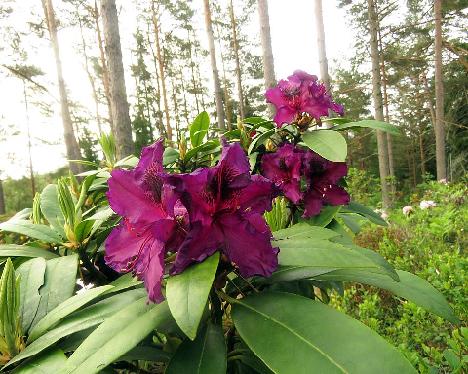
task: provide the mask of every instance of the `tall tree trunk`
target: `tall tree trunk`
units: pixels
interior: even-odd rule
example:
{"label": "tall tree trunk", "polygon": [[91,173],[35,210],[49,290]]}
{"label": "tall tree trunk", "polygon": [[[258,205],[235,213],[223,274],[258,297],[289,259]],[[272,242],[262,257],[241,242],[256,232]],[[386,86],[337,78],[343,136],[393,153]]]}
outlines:
{"label": "tall tree trunk", "polygon": [[117,11],[116,7],[115,0],[101,0],[101,12],[103,24],[105,47],[109,71],[109,78],[111,98],[111,109],[114,122],[113,130],[114,129],[117,152],[117,157],[122,158],[134,153],[134,145],[132,137],[132,133],[131,122],[129,114],[129,105],[127,99],[123,64]]}
{"label": "tall tree trunk", "polygon": [[242,84],[242,73],[240,64],[239,51],[239,46],[238,42],[236,20],[233,6],[233,2],[234,1],[230,0],[230,9],[229,7],[230,14],[232,33],[232,39],[234,52],[235,62],[236,69],[235,69],[237,81],[238,96],[239,106],[239,113],[241,121],[245,118],[244,103],[244,98]]}
{"label": "tall tree trunk", "polygon": [[435,132],[436,120],[436,115],[435,113],[433,101],[433,97],[428,84],[427,78],[425,74],[424,73],[421,77],[422,81],[423,81],[425,94],[427,103],[428,103],[428,107],[431,118],[431,122]]}
{"label": "tall tree trunk", "polygon": [[216,59],[215,43],[213,34],[211,12],[210,7],[209,0],[204,0],[205,23],[209,45],[209,49],[211,60],[211,64],[214,84],[216,108],[218,125],[219,129],[223,131],[225,130],[225,116],[222,99],[222,91],[219,78]]}
{"label": "tall tree trunk", "polygon": [[161,82],[161,88],[163,100],[164,107],[164,111],[166,123],[166,135],[169,142],[172,142],[172,129],[170,121],[168,98],[166,83],[166,78],[164,66],[164,60],[162,54],[160,39],[159,16],[159,4],[157,10],[154,5],[155,1],[152,0],[151,4],[152,10],[152,17],[155,36],[156,52],[158,63],[159,71],[159,75]]}
{"label": "tall tree trunk", "polygon": [[106,58],[105,59],[105,54],[103,42],[99,20],[99,12],[98,7],[97,0],[95,0],[94,7],[94,17],[97,35],[97,41],[100,53],[99,57],[101,64],[102,72],[101,77],[108,109],[109,122],[112,132],[113,130],[113,119],[111,105],[111,96],[110,91],[109,76]]}
{"label": "tall tree trunk", "polygon": [[28,104],[28,100],[26,90],[26,85],[24,79],[23,81],[23,91],[25,108],[26,126],[27,130],[28,148],[29,167],[30,177],[31,188],[32,196],[34,197],[36,190],[34,173],[32,155],[32,146],[30,128],[29,111]]}
{"label": "tall tree trunk", "polygon": [[192,50],[192,41],[190,35],[190,31],[191,30],[187,29],[187,35],[189,54],[191,73],[192,88],[194,93],[196,108],[197,113],[199,113],[200,112],[198,96],[198,86],[196,81],[195,72],[195,63],[193,59]]}
{"label": "tall tree trunk", "polygon": [[[258,0],[258,7],[260,30],[261,39],[263,64],[264,74],[264,83],[266,89],[270,88],[276,85],[275,73],[274,68],[274,62],[271,41],[270,29],[269,20],[268,5],[267,0]],[[274,113],[274,107],[271,105],[269,105],[269,111],[272,116]]]}
{"label": "tall tree trunk", "polygon": [[320,72],[320,77],[325,86],[328,91],[330,91],[330,80],[328,68],[328,62],[326,52],[325,33],[324,28],[323,15],[322,4],[322,0],[315,0],[315,16],[317,39],[317,43],[319,60]]}
{"label": "tall tree trunk", "polygon": [[0,215],[2,215],[6,213],[5,199],[4,196],[3,181],[4,180],[0,179]]}
{"label": "tall tree trunk", "polygon": [[423,133],[420,128],[420,131],[418,135],[419,141],[420,160],[421,162],[421,174],[423,181],[426,173],[426,169],[425,164],[426,163],[424,147],[423,134]]}
{"label": "tall tree trunk", "polygon": [[[54,52],[59,90],[61,109],[61,114],[63,127],[64,137],[68,160],[77,160],[81,159],[80,149],[77,140],[76,140],[70,113],[68,99],[65,84],[63,77],[62,66],[61,62],[55,15],[52,3],[52,0],[42,0],[43,8],[50,36],[51,42]],[[81,168],[79,164],[69,161],[69,166],[72,173],[76,174],[80,172]]]}
{"label": "tall tree trunk", "polygon": [[436,156],[437,178],[439,180],[447,178],[445,146],[444,110],[444,93],[442,63],[442,0],[434,0],[434,7],[435,33],[435,85],[436,107],[436,124],[435,128],[436,142]]}
{"label": "tall tree trunk", "polygon": [[[368,0],[368,8],[369,26],[371,38],[370,40],[372,67],[372,82],[373,88],[372,92],[374,109],[375,114],[374,115],[376,120],[382,121],[384,120],[382,100],[379,51],[378,44],[378,23],[374,0]],[[391,205],[389,193],[388,176],[388,156],[385,141],[385,136],[383,132],[377,129],[377,141],[379,164],[379,170],[381,186],[383,208],[388,209]]]}

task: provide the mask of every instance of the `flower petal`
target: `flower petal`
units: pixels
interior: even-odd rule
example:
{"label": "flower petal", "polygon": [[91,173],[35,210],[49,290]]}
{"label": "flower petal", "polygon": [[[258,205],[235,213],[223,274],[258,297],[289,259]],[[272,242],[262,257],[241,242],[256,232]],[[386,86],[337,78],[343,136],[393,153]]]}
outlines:
{"label": "flower petal", "polygon": [[161,302],[163,299],[161,288],[162,279],[164,274],[164,265],[165,247],[163,242],[153,239],[147,246],[146,250],[143,254],[141,259],[138,262],[135,268],[135,272],[138,278],[144,282],[148,295],[149,300],[153,302]]}
{"label": "flower petal", "polygon": [[219,173],[218,178],[222,179],[221,186],[226,186],[230,188],[241,188],[246,186],[250,180],[250,164],[246,155],[240,144],[238,143],[226,144],[225,142],[218,165],[216,167]]}
{"label": "flower petal", "polygon": [[260,214],[254,214],[244,217],[239,214],[227,214],[220,218],[220,223],[224,236],[224,246],[223,251],[228,257],[233,262],[238,266],[241,273],[244,277],[250,277],[256,275],[268,277],[275,271],[278,265],[278,260],[277,255],[279,251],[278,248],[273,248],[271,244],[271,231]]}
{"label": "flower petal", "polygon": [[137,236],[137,234],[129,225],[122,223],[112,230],[105,242],[106,253],[104,258],[107,265],[118,272],[126,272],[129,270],[125,270],[130,262],[138,255],[141,247],[146,239],[146,236]]}
{"label": "flower petal", "polygon": [[281,89],[277,87],[273,87],[275,88],[271,88],[266,91],[265,96],[268,102],[278,107],[286,104],[286,100],[283,96]]}
{"label": "flower petal", "polygon": [[328,204],[333,205],[348,205],[350,201],[350,197],[349,195],[344,188],[341,187],[336,185],[332,185],[325,193],[324,201]]}
{"label": "flower petal", "polygon": [[288,106],[284,106],[276,109],[278,110],[277,111],[274,117],[274,121],[280,128],[283,124],[287,123],[287,124],[291,123],[295,119],[296,115],[299,112],[293,108]]}
{"label": "flower petal", "polygon": [[323,204],[322,199],[322,195],[321,197],[320,193],[314,190],[310,190],[305,194],[304,201],[304,211],[303,216],[304,218],[308,218],[319,214]]}
{"label": "flower petal", "polygon": [[342,178],[347,175],[348,169],[346,163],[342,162],[329,162],[327,168],[326,172],[324,174],[324,178],[328,181],[333,184],[335,184]]}
{"label": "flower petal", "polygon": [[248,211],[262,214],[263,212],[271,210],[273,198],[277,196],[277,192],[274,187],[273,183],[269,180],[260,175],[254,175],[251,177],[252,183],[242,190],[238,201],[241,211],[250,210]]}

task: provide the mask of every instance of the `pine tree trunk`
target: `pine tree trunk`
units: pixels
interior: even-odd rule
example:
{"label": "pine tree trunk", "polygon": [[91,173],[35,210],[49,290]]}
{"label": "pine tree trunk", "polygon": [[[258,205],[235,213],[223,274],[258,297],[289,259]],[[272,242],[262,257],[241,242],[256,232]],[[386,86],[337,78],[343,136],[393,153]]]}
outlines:
{"label": "pine tree trunk", "polygon": [[[375,7],[374,0],[368,0],[368,8],[369,26],[371,38],[370,40],[372,67],[372,82],[373,88],[372,93],[375,116],[375,120],[384,121],[382,98],[379,51],[378,44],[378,33],[377,28],[378,22]],[[379,170],[381,186],[383,208],[387,210],[390,206],[389,186],[387,180],[388,174],[388,156],[384,133],[377,129],[377,141],[379,164]]]}
{"label": "pine tree trunk", "polygon": [[[268,89],[276,85],[273,54],[272,50],[270,29],[269,20],[268,5],[267,0],[258,0],[258,6],[259,20],[261,40],[264,75],[265,88]],[[269,104],[269,111],[272,116],[275,111],[273,106]]]}
{"label": "pine tree trunk", "polygon": [[0,179],[0,215],[2,215],[6,213],[5,199],[4,196],[3,181],[4,180]]}
{"label": "pine tree trunk", "polygon": [[235,62],[236,69],[235,70],[237,80],[237,84],[239,105],[239,113],[241,121],[245,118],[244,102],[244,98],[242,84],[242,75],[240,63],[239,52],[239,46],[238,42],[236,20],[233,6],[233,2],[234,1],[230,0],[230,14],[232,33],[232,39],[234,52]]}
{"label": "pine tree trunk", "polygon": [[421,130],[420,131],[418,136],[419,140],[419,149],[420,153],[421,169],[421,175],[424,181],[425,173],[426,175],[426,170],[425,163],[426,163],[424,147],[423,134]]}
{"label": "pine tree trunk", "polygon": [[129,114],[129,106],[127,98],[123,65],[117,11],[115,0],[101,0],[101,12],[103,23],[105,47],[109,72],[109,78],[111,98],[111,109],[114,122],[114,132],[118,158],[123,158],[134,153],[134,145],[132,137],[132,133],[131,122]]}
{"label": "pine tree trunk", "polygon": [[[57,75],[59,90],[62,122],[63,126],[64,138],[68,160],[77,160],[81,159],[80,149],[76,139],[71,118],[67,94],[65,84],[63,77],[62,66],[61,62],[55,15],[52,3],[52,0],[42,0],[42,3],[53,49],[56,65]],[[69,166],[72,173],[77,174],[82,170],[79,164],[69,161]]]}
{"label": "pine tree trunk", "polygon": [[211,12],[210,7],[209,0],[204,0],[205,23],[209,45],[209,49],[211,60],[211,64],[214,84],[215,94],[216,109],[217,115],[218,126],[221,131],[225,130],[225,116],[222,99],[222,91],[219,78],[218,73],[216,58],[215,44],[212,26]]}
{"label": "pine tree trunk", "polygon": [[101,64],[102,72],[101,77],[108,109],[109,123],[113,133],[113,121],[111,105],[111,99],[108,69],[105,54],[103,42],[99,20],[99,12],[98,7],[97,0],[95,0],[94,9],[94,16],[97,35],[97,41],[100,53],[99,57]]}
{"label": "pine tree trunk", "polygon": [[161,79],[161,88],[163,99],[165,119],[166,121],[166,135],[169,142],[172,142],[172,129],[170,121],[168,98],[166,83],[166,79],[164,67],[164,60],[162,55],[160,39],[160,31],[158,23],[159,14],[158,9],[156,9],[154,5],[155,1],[153,0],[151,4],[152,10],[152,17],[155,36],[156,50],[156,54],[158,62],[160,81]]}
{"label": "pine tree trunk", "polygon": [[25,109],[26,124],[27,130],[28,148],[29,170],[30,174],[31,192],[33,197],[35,196],[36,190],[34,172],[33,166],[32,151],[32,146],[30,128],[28,101],[26,90],[26,85],[24,79],[23,82],[23,90]]}
{"label": "pine tree trunk", "polygon": [[330,80],[328,68],[328,62],[326,52],[325,33],[324,28],[323,15],[322,4],[322,0],[315,0],[315,16],[317,39],[317,43],[319,60],[320,72],[320,77],[325,86],[328,91],[330,91]]}
{"label": "pine tree trunk", "polygon": [[444,93],[442,63],[442,0],[434,0],[434,7],[435,31],[435,85],[436,107],[436,124],[435,128],[436,142],[436,154],[437,180],[446,179],[447,177],[445,147],[444,109]]}
{"label": "pine tree trunk", "polygon": [[187,35],[189,54],[191,73],[192,88],[194,93],[196,108],[197,113],[198,113],[200,112],[198,95],[198,86],[196,81],[195,72],[195,63],[193,59],[192,50],[192,41],[190,35],[190,31],[191,30],[187,29]]}

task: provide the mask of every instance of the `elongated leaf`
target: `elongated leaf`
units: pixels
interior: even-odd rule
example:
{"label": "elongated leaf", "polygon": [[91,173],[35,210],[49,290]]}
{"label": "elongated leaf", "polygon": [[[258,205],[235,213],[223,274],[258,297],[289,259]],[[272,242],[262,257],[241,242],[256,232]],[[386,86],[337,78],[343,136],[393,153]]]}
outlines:
{"label": "elongated leaf", "polygon": [[281,239],[304,238],[311,238],[319,240],[321,239],[326,240],[340,235],[333,231],[328,229],[315,226],[307,222],[302,222],[292,226],[292,227],[276,231],[274,234],[275,239]]}
{"label": "elongated leaf", "polygon": [[265,283],[269,284],[279,282],[286,282],[305,279],[313,278],[323,274],[329,273],[337,268],[318,268],[303,266],[280,266],[270,277],[266,278],[260,278],[261,283]]}
{"label": "elongated leaf", "polygon": [[36,314],[41,297],[39,293],[39,289],[43,285],[46,266],[46,261],[42,258],[38,257],[30,260],[20,265],[16,271],[20,276],[20,313],[22,330],[25,335],[29,330],[29,328]]}
{"label": "elongated leaf", "polygon": [[217,252],[205,260],[201,263],[193,265],[180,274],[169,278],[166,287],[166,296],[171,312],[182,331],[192,340],[196,337],[198,326],[207,302],[208,297],[214,278],[219,260],[219,253]]}
{"label": "elongated leaf", "polygon": [[119,312],[105,320],[78,348],[69,358],[64,368],[60,373],[89,374],[96,373],[128,352],[147,336],[153,330],[170,322],[172,318],[166,301],[156,305],[147,303],[147,298],[145,297],[134,302]]}
{"label": "elongated leaf", "polygon": [[0,224],[0,230],[11,232],[24,235],[32,238],[40,240],[47,243],[58,243],[62,242],[62,238],[59,233],[48,226],[39,224],[34,224],[30,221],[26,220],[11,220],[4,222]]}
{"label": "elongated leaf", "polygon": [[339,124],[331,128],[336,131],[339,131],[352,128],[369,128],[384,131],[390,133],[394,135],[401,135],[401,131],[397,127],[386,122],[368,119],[364,120]]}
{"label": "elongated leaf", "polygon": [[105,292],[113,288],[113,286],[107,285],[88,290],[84,293],[78,294],[64,301],[42,318],[34,327],[30,332],[28,339],[29,343],[35,340],[60,322],[60,320],[67,316],[89,302],[103,294]]}
{"label": "elongated leaf", "polygon": [[308,132],[303,135],[303,141],[309,148],[323,157],[328,160],[336,162],[343,162],[346,160],[347,152],[347,143],[343,136],[338,132],[330,130],[315,130],[317,131]]}
{"label": "elongated leaf", "polygon": [[178,160],[180,156],[178,151],[175,149],[170,147],[166,147],[168,148],[165,148],[163,156],[163,165],[166,166],[170,165],[174,163]]}
{"label": "elongated leaf", "polygon": [[307,219],[307,222],[315,226],[325,227],[330,223],[341,208],[341,206],[325,206],[321,211],[319,215]]}
{"label": "elongated leaf", "polygon": [[149,346],[137,346],[127,353],[122,356],[117,360],[122,361],[130,361],[139,360],[159,362],[169,362],[170,358],[170,355],[162,350],[155,347]]}
{"label": "elongated leaf", "polygon": [[170,362],[166,370],[165,374],[179,374],[183,373],[198,374],[225,374],[227,369],[226,354],[226,345],[224,340],[223,331],[221,327],[208,322],[205,328],[200,333],[194,341],[186,340],[180,345]]}
{"label": "elongated leaf", "polygon": [[40,248],[25,245],[7,244],[2,244],[0,247],[0,257],[30,257],[32,258],[37,257],[41,257],[45,259],[50,259],[59,257],[58,255],[50,251]]}
{"label": "elongated leaf", "polygon": [[57,184],[50,184],[45,187],[41,193],[40,201],[40,205],[42,213],[51,226],[64,235],[63,228],[65,221],[61,210],[59,205],[58,198]]}
{"label": "elongated leaf", "polygon": [[269,130],[268,130],[261,134],[255,137],[249,147],[248,152],[249,155],[259,146],[261,145],[275,133],[275,129],[273,128]]}
{"label": "elongated leaf", "polygon": [[58,373],[63,366],[66,362],[66,357],[64,353],[59,349],[54,349],[54,350],[45,352],[42,354],[24,363],[15,369],[12,373],[17,374],[45,374]]}
{"label": "elongated leaf", "polygon": [[394,272],[373,261],[367,254],[361,252],[344,246],[340,244],[324,240],[318,240],[307,238],[305,239],[294,239],[279,241],[275,243],[280,247],[279,260],[279,264],[283,266],[302,266],[311,268],[328,270],[336,268],[343,269],[356,269],[384,274],[390,277],[395,277]]}
{"label": "elongated leaf", "polygon": [[354,202],[350,202],[348,206],[344,206],[342,207],[342,211],[344,212],[348,211],[353,213],[357,213],[365,217],[371,221],[372,222],[382,226],[387,226],[387,224],[385,220],[383,220],[379,214],[375,212],[370,208],[358,203]]}
{"label": "elongated leaf", "polygon": [[49,260],[47,261],[44,281],[44,285],[40,289],[41,298],[36,315],[30,327],[32,327],[48,313],[55,308],[61,303],[73,295],[75,286],[78,263],[78,255],[71,255]]}
{"label": "elongated leaf", "polygon": [[407,359],[381,337],[362,323],[317,301],[291,294],[271,292],[248,297],[235,303],[232,310],[233,321],[240,335],[252,351],[276,374],[308,374],[312,371],[319,373],[356,373],[361,374],[387,372],[404,374],[416,372]]}
{"label": "elongated leaf", "polygon": [[218,146],[219,148],[219,141],[217,140],[211,140],[198,146],[193,148],[186,153],[184,159],[186,161],[190,160],[191,158],[195,156],[199,153],[205,152],[209,152],[215,150]]}
{"label": "elongated leaf", "polygon": [[64,337],[93,327],[103,322],[105,318],[119,311],[135,301],[146,295],[146,290],[133,290],[120,294],[116,295],[101,301],[82,310],[74,313],[65,319],[57,326],[53,329],[49,331],[30,344],[18,355],[13,358],[5,367],[9,366],[13,364],[29,357],[34,356],[51,346]]}
{"label": "elongated leaf", "polygon": [[348,270],[337,270],[318,276],[317,279],[326,280],[349,281],[367,284],[388,290],[396,295],[411,301],[429,311],[444,318],[449,321],[455,323],[459,322],[452,309],[443,295],[428,282],[420,278],[413,274],[403,271],[396,270],[399,277],[400,281],[395,281],[380,274],[365,273],[359,272],[352,272]]}
{"label": "elongated leaf", "polygon": [[203,140],[207,133],[210,123],[209,115],[205,110],[198,115],[190,126],[190,138],[192,147],[197,147],[202,144]]}

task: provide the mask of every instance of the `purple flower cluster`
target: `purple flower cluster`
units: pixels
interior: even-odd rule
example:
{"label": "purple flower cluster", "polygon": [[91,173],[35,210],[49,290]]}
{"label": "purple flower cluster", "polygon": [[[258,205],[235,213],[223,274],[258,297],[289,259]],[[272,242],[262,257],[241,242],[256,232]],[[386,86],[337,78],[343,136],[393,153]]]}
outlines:
{"label": "purple flower cluster", "polygon": [[268,90],[265,95],[268,102],[272,104],[276,107],[276,113],[274,119],[279,128],[285,123],[288,124],[300,121],[304,113],[314,119],[318,120],[323,116],[327,116],[329,109],[343,116],[344,110],[342,106],[334,102],[323,84],[319,82],[316,76],[297,70],[286,80],[280,80],[277,86]]}
{"label": "purple flower cluster", "polygon": [[305,150],[289,143],[286,143],[278,148],[276,152],[263,155],[261,164],[262,174],[273,182],[293,204],[304,204],[304,212],[303,217],[307,218],[319,214],[323,205],[347,205],[349,202],[349,196],[345,189],[338,185],[339,180],[347,174],[347,165],[343,162],[333,162],[325,159],[316,153],[310,150]]}
{"label": "purple flower cluster", "polygon": [[277,193],[274,185],[267,179],[259,175],[251,175],[248,160],[239,144],[224,145],[220,160],[215,167],[198,169],[189,174],[166,174],[162,165],[163,145],[161,141],[143,150],[137,167],[132,170],[113,170],[109,182],[108,200],[113,210],[124,218],[122,223],[112,231],[106,241],[106,263],[118,272],[132,272],[144,281],[151,301],[162,300],[161,281],[165,271],[164,258],[168,252],[175,253],[175,260],[171,270],[172,275],[179,273],[192,263],[201,261],[219,250],[239,268],[240,273],[246,277],[256,275],[269,276],[276,269],[278,249],[271,246],[271,232],[263,217],[263,213],[271,208],[271,202]]}

